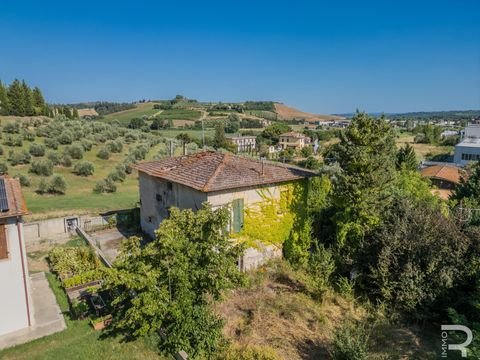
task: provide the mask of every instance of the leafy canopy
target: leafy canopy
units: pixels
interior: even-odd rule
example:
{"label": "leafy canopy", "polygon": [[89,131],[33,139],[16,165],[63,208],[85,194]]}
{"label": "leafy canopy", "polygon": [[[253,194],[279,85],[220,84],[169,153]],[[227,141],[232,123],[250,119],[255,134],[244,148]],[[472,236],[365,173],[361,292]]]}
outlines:
{"label": "leafy canopy", "polygon": [[225,231],[229,218],[229,213],[227,209],[212,210],[210,206],[205,204],[197,213],[189,209],[181,211],[172,207],[170,218],[163,221],[156,233],[156,239],[142,248],[138,237],[127,241],[107,281],[108,287],[118,294],[113,303],[115,307],[113,329],[135,336],[140,336],[161,330],[165,335],[160,345],[161,349],[169,352],[184,350],[191,356],[214,353],[220,344],[221,337],[222,321],[213,314],[208,306],[210,302],[219,299],[223,290],[230,288],[241,282],[242,276],[237,267],[236,262],[241,252],[241,248],[231,243]]}

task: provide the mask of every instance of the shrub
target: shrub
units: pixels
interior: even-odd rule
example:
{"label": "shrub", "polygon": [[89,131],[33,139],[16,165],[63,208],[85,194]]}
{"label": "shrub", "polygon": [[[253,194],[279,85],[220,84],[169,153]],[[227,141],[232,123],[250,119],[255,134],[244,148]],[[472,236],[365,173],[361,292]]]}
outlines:
{"label": "shrub", "polygon": [[82,146],[84,151],[89,151],[91,150],[93,145],[91,141],[87,140],[83,140],[81,143]]}
{"label": "shrub", "polygon": [[48,176],[52,175],[53,171],[53,163],[49,160],[37,160],[33,162],[29,171],[35,174],[42,176]]}
{"label": "shrub", "polygon": [[8,174],[8,167],[6,163],[2,161],[1,163],[0,161],[0,175],[4,175]]}
{"label": "shrub", "polygon": [[22,136],[23,134],[23,140],[32,142],[35,141],[35,133],[32,132],[28,130],[24,130]]}
{"label": "shrub", "polygon": [[71,167],[73,163],[72,158],[68,155],[66,154],[62,156],[61,164],[65,167]]}
{"label": "shrub", "polygon": [[20,124],[17,122],[13,123],[8,123],[3,126],[2,131],[6,133],[12,134],[16,133],[17,135],[20,131]]}
{"label": "shrub", "polygon": [[117,188],[115,184],[112,180],[107,178],[108,179],[96,181],[97,182],[93,190],[96,193],[111,193],[116,192]]}
{"label": "shrub", "polygon": [[332,347],[330,353],[334,360],[360,360],[367,359],[368,353],[368,348],[369,332],[365,325],[356,323],[348,319],[342,326],[335,331]]}
{"label": "shrub", "polygon": [[10,135],[4,138],[3,144],[7,146],[14,146],[21,147],[23,144],[23,139],[19,136],[12,136]]}
{"label": "shrub", "polygon": [[25,151],[19,152],[10,151],[9,154],[8,160],[12,166],[15,166],[21,164],[26,164],[30,163],[31,157],[29,153]]}
{"label": "shrub", "polygon": [[45,155],[45,146],[40,144],[32,143],[29,148],[29,153],[34,156],[36,157],[40,157]]}
{"label": "shrub", "polygon": [[60,154],[54,151],[49,151],[47,154],[47,159],[51,161],[54,165],[57,165],[61,163],[61,158]]}
{"label": "shrub", "polygon": [[107,143],[105,147],[106,147],[107,150],[113,153],[121,153],[123,149],[123,143],[119,140],[115,140],[117,141],[111,141]]}
{"label": "shrub", "polygon": [[101,148],[97,154],[97,157],[104,160],[108,160],[110,156],[110,152],[105,148]]}
{"label": "shrub", "polygon": [[325,248],[323,244],[321,244],[316,246],[316,249],[310,255],[308,266],[308,272],[311,276],[315,289],[318,295],[322,295],[328,288],[330,284],[330,279],[335,270],[335,264],[333,256],[330,250]]}
{"label": "shrub", "polygon": [[4,153],[3,147],[1,145],[0,147],[0,155],[3,155]]}
{"label": "shrub", "polygon": [[119,166],[118,166],[113,170],[111,171],[107,177],[109,179],[113,181],[114,182],[122,182],[125,180],[126,176],[126,174],[124,170]]}
{"label": "shrub", "polygon": [[82,159],[83,157],[83,149],[81,146],[77,145],[73,145],[65,148],[64,153],[68,155],[73,159]]}
{"label": "shrub", "polygon": [[74,167],[73,172],[74,174],[81,176],[89,176],[93,174],[95,169],[94,170],[94,166],[91,162],[85,161],[77,163]]}
{"label": "shrub", "polygon": [[47,189],[49,193],[58,194],[65,194],[67,188],[67,184],[63,176],[59,175],[54,175],[56,176],[53,176],[48,185],[48,189]]}
{"label": "shrub", "polygon": [[39,183],[36,191],[37,193],[42,194],[46,193],[48,190],[48,184],[46,180],[42,178]]}
{"label": "shrub", "polygon": [[73,137],[71,133],[69,132],[63,131],[57,138],[58,143],[65,145],[70,144],[73,142]]}
{"label": "shrub", "polygon": [[20,179],[19,180],[19,181],[22,187],[29,187],[31,184],[31,182],[29,178],[25,175],[21,174],[18,174],[13,177]]}
{"label": "shrub", "polygon": [[58,149],[59,144],[57,140],[53,138],[46,138],[45,141],[45,146],[48,148],[54,149],[54,150]]}

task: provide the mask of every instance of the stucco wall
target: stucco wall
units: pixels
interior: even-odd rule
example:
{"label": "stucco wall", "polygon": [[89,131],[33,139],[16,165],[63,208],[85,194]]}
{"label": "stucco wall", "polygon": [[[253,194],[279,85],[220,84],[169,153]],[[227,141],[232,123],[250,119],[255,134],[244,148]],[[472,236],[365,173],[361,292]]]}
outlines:
{"label": "stucco wall", "polygon": [[[170,183],[161,179],[155,178],[143,173],[139,173],[139,180],[141,208],[140,213],[142,230],[152,238],[156,235],[153,233],[157,230],[162,220],[168,217],[168,208],[174,206],[180,209],[200,209],[203,202],[207,201],[207,195],[197,190],[177,183]],[[159,194],[159,199],[156,198]]]}
{"label": "stucco wall", "polygon": [[262,189],[263,192],[267,192],[272,198],[276,199],[280,198],[280,185],[272,185],[274,186],[254,187],[249,187],[241,189],[233,190],[228,190],[216,192],[212,192],[208,193],[207,200],[214,208],[220,207],[229,204],[236,199],[243,199],[245,207],[262,201],[263,200],[258,190]]}
{"label": "stucco wall", "polygon": [[[0,314],[0,336],[4,334],[28,327],[27,307],[26,303],[22,267],[21,255],[19,243],[18,228],[17,230],[16,220],[13,218],[6,221],[6,230],[9,258],[4,260],[0,260],[0,283],[1,287]],[[23,255],[25,267],[27,266],[26,252],[24,242],[22,242]],[[28,278],[27,277],[27,290],[30,295]],[[21,237],[23,238],[22,226],[20,226]],[[28,269],[26,267],[25,271],[28,277]],[[28,303],[32,304],[31,298]],[[1,222],[5,223],[5,219]]]}

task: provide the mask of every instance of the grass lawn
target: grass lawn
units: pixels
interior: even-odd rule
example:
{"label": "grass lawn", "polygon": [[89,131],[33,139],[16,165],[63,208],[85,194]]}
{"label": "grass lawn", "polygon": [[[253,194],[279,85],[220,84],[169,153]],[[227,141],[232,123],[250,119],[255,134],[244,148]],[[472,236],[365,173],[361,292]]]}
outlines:
{"label": "grass lawn", "polygon": [[[120,338],[101,338],[102,332],[94,331],[91,327],[88,320],[72,320],[66,315],[67,330],[21,345],[1,351],[0,356],[2,360],[27,360],[90,359],[117,360],[138,359],[147,360],[151,359],[166,360],[166,358],[159,355],[158,354],[153,343],[149,343],[147,339],[141,339],[130,342],[122,342]],[[47,277],[61,309],[65,314],[69,310],[67,297],[56,277],[52,273],[47,273]]]}
{"label": "grass lawn", "polygon": [[115,119],[119,121],[120,123],[125,125],[129,123],[132,118],[140,118],[143,116],[151,116],[161,111],[153,108],[154,103],[150,102],[145,103],[137,104],[135,108],[109,114],[104,116],[104,119],[110,121]]}
{"label": "grass lawn", "polygon": [[[175,138],[178,134],[182,133],[186,133],[192,138],[201,139],[202,137],[202,131],[200,130],[173,129],[170,129],[166,130],[160,130],[160,135],[169,138]],[[205,132],[205,137],[210,137],[211,139],[214,135],[215,130],[211,129],[205,129],[204,134]]]}
{"label": "grass lawn", "polygon": [[405,146],[403,145],[407,143],[411,145],[414,149],[416,153],[419,160],[423,160],[428,157],[441,154],[453,154],[454,150],[454,146],[443,146],[430,144],[426,144],[414,143],[414,135],[404,135],[397,138],[396,142],[398,147]]}
{"label": "grass lawn", "polygon": [[200,111],[184,109],[171,109],[169,110],[165,110],[160,113],[158,117],[161,119],[166,120],[195,120],[199,119],[201,115]]}

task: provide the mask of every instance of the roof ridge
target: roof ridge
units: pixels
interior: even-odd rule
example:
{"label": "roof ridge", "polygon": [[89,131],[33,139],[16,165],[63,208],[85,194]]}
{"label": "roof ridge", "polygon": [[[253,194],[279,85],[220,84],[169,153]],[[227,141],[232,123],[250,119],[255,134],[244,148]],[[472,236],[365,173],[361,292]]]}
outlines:
{"label": "roof ridge", "polygon": [[213,182],[220,171],[225,167],[226,163],[226,161],[230,159],[229,154],[220,153],[222,157],[222,159],[220,163],[217,167],[213,173],[207,181],[205,185],[202,190],[205,192],[208,192],[210,186]]}

